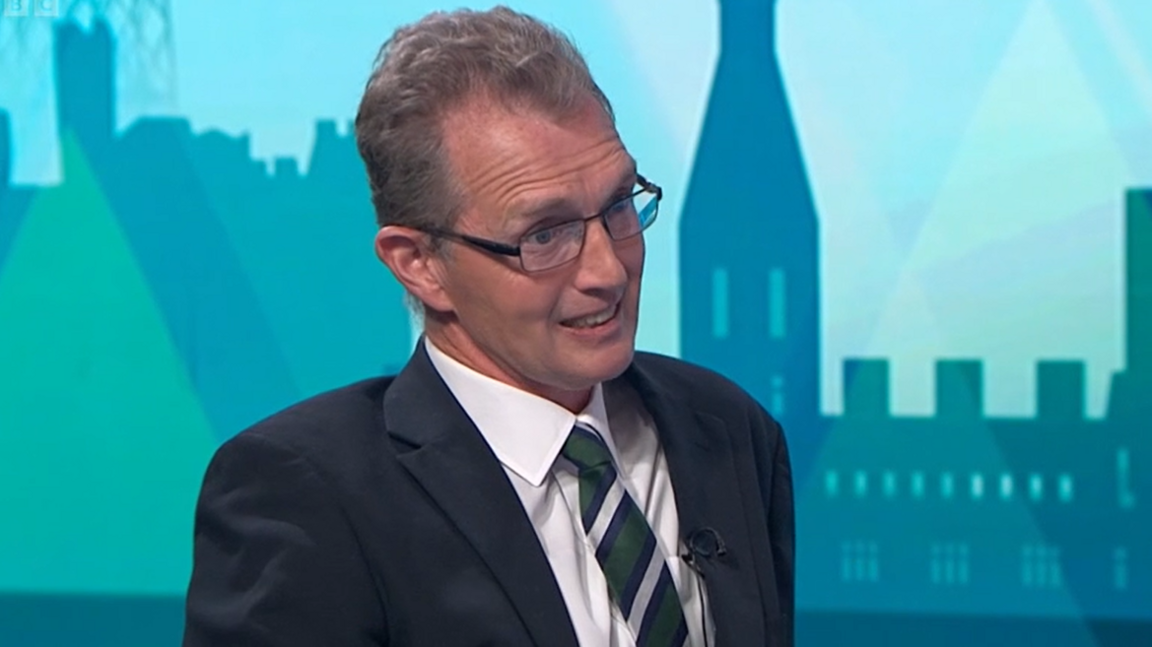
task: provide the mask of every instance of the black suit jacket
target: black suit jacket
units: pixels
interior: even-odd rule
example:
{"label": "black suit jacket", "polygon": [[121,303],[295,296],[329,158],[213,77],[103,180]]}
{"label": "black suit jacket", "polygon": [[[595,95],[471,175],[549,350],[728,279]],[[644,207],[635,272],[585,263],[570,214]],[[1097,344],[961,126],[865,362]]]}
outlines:
{"label": "black suit jacket", "polygon": [[[564,602],[534,530],[500,464],[432,366],[422,346],[399,376],[365,381],[312,398],[251,427],[220,447],[208,468],[196,512],[193,572],[186,602],[185,646],[333,647],[377,645],[447,647],[470,645],[572,647],[578,646]],[[725,556],[698,561],[715,624],[717,647],[793,645],[794,534],[793,497],[788,455],[780,428],[760,406],[734,384],[712,372],[668,357],[639,353],[625,374],[654,418],[669,465],[683,536],[703,527],[716,529],[728,548]]]}

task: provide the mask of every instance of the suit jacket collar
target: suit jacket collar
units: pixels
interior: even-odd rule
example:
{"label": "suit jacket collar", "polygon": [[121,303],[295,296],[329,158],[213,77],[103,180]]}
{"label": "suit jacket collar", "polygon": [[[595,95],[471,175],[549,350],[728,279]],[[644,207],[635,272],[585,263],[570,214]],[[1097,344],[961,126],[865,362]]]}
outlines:
{"label": "suit jacket collar", "polygon": [[[415,477],[478,552],[505,591],[537,645],[577,647],[577,641],[560,591],[536,534],[497,459],[433,367],[422,344],[385,394],[383,406],[385,425],[398,447],[398,461]],[[705,528],[713,529],[724,541],[728,553],[720,558],[696,560],[706,583],[718,644],[764,644],[761,599],[729,433],[721,419],[689,408],[654,375],[633,363],[622,377],[635,388],[654,419],[671,472],[682,536],[687,539]]]}
{"label": "suit jacket collar", "polygon": [[392,438],[408,448],[398,447],[398,461],[408,470],[472,544],[504,590],[536,644],[579,647],[562,595],[534,530],[498,460],[433,367],[422,344],[384,395],[384,422]]}

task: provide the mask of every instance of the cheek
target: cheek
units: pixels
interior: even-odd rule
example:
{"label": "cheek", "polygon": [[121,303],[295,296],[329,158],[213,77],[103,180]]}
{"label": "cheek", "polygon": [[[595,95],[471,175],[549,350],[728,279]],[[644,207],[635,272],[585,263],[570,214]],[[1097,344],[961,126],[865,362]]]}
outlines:
{"label": "cheek", "polygon": [[523,342],[526,337],[539,335],[562,316],[563,310],[561,305],[566,279],[560,275],[535,277],[519,273],[509,268],[494,267],[489,258],[488,265],[458,265],[454,285],[454,298],[463,324],[479,334],[477,327],[482,327],[484,336],[502,337],[512,342]]}
{"label": "cheek", "polygon": [[646,253],[646,247],[643,234],[633,239],[624,242],[622,246],[617,246],[617,255],[620,261],[628,270],[630,274],[635,273],[639,273],[643,266]]}
{"label": "cheek", "polygon": [[630,280],[637,284],[642,275],[645,257],[645,249],[642,240],[633,248],[622,250],[619,255],[620,260],[626,269]]}
{"label": "cheek", "polygon": [[521,276],[503,278],[492,283],[477,287],[485,291],[483,298],[486,317],[506,336],[512,338],[533,334],[533,329],[548,325],[556,318],[559,311],[560,291],[553,286],[538,283]]}

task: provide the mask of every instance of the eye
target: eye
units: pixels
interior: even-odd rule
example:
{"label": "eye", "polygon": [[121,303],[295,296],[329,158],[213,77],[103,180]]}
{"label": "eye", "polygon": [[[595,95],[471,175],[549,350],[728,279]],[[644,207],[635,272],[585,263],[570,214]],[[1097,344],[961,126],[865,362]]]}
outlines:
{"label": "eye", "polygon": [[551,243],[555,238],[557,228],[551,227],[533,232],[527,235],[524,242],[527,244],[541,246]]}

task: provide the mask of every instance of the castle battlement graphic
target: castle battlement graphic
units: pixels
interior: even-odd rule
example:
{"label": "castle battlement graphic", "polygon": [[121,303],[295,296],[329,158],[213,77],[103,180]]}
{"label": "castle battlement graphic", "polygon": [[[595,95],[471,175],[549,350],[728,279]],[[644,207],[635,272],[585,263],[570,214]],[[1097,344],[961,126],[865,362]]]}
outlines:
{"label": "castle battlement graphic", "polygon": [[[1036,419],[1055,421],[1078,421],[1086,418],[1086,365],[1083,361],[1065,360],[1040,360],[1036,366],[1037,392],[1035,404]],[[943,420],[984,417],[983,396],[985,389],[983,378],[983,363],[979,360],[954,359],[937,361],[935,367],[935,418]],[[889,362],[884,359],[850,359],[845,361],[843,388],[845,395],[843,418],[862,418],[881,419],[892,418],[890,391]]]}
{"label": "castle battlement graphic", "polygon": [[1152,375],[1141,358],[1152,344],[1152,327],[1145,326],[1152,278],[1145,260],[1152,249],[1152,189],[1126,192],[1127,272],[1128,350],[1127,370],[1115,376],[1107,414],[1101,421],[1085,417],[1085,363],[1048,359],[1037,364],[1038,389],[1035,418],[996,418],[984,414],[981,362],[972,360],[940,360],[936,367],[936,412],[930,417],[897,417],[890,414],[888,363],[880,358],[846,361],[844,415],[824,420],[830,430],[810,482],[799,499],[804,518],[798,543],[805,549],[806,603],[819,607],[1036,615],[1086,615],[1091,617],[1148,618],[1152,613],[1152,522],[1146,510],[1152,503]]}
{"label": "castle battlement graphic", "polygon": [[844,363],[844,413],[833,417],[821,415],[815,394],[819,378],[819,227],[775,54],[774,0],[721,1],[721,52],[682,218],[681,246],[683,355],[735,378],[783,423],[793,456],[797,490],[798,606],[806,609],[1001,616],[1152,619],[1152,436],[1152,188],[1125,191],[1126,364],[1112,381],[1106,415],[1101,421],[1085,417],[1085,362],[1060,357],[1038,362],[1035,418],[998,418],[985,414],[983,366],[979,358],[940,358],[936,364],[936,409],[930,416],[893,416],[889,364],[885,358],[855,358]]}

